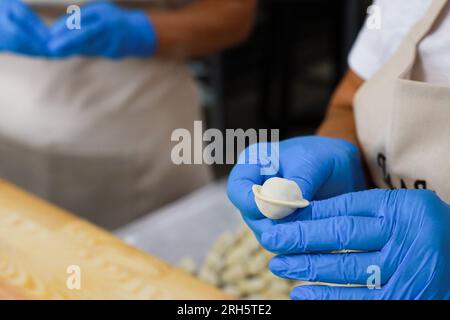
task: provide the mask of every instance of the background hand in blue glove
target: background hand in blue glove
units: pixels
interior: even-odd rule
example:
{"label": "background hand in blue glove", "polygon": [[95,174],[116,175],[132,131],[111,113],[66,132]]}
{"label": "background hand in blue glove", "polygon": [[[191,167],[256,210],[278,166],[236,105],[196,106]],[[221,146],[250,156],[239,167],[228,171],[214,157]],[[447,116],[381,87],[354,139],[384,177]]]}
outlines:
{"label": "background hand in blue glove", "polygon": [[[351,193],[327,200],[313,202],[307,210],[311,220],[290,222],[272,227],[263,233],[262,242],[269,249],[282,254],[272,259],[270,266],[271,271],[279,276],[297,280],[327,282],[343,284],[367,284],[369,266],[378,266],[381,273],[381,289],[357,288],[345,288],[321,286],[304,286],[293,289],[291,296],[294,299],[433,299],[450,299],[450,206],[440,200],[435,193],[425,190],[372,190],[358,193]],[[369,251],[361,253],[329,254],[322,251],[349,249]]]}
{"label": "background hand in blue glove", "polygon": [[[309,136],[286,140],[279,143],[279,171],[277,176],[293,180],[299,185],[303,192],[304,197],[309,200],[316,199],[323,199],[350,192],[361,190],[365,188],[364,176],[357,148],[349,142],[343,140],[316,136]],[[231,201],[241,212],[244,219],[253,231],[258,239],[263,231],[273,225],[284,221],[297,220],[300,216],[303,220],[308,218],[301,210],[280,221],[273,221],[264,217],[257,208],[252,190],[254,184],[260,185],[273,176],[267,176],[261,175],[261,168],[266,159],[260,159],[260,164],[239,164],[234,167],[229,177],[228,184],[228,194]],[[249,147],[254,149],[257,145]]]}
{"label": "background hand in blue glove", "polygon": [[109,3],[94,3],[85,5],[81,9],[81,29],[69,30],[66,25],[67,16],[65,16],[59,19],[51,29],[51,40],[49,44],[49,48],[53,57],[62,58],[76,55],[105,57],[115,59],[127,57],[147,57],[154,54],[157,46],[157,38],[154,28],[145,12],[137,10],[126,10]]}
{"label": "background hand in blue glove", "polygon": [[49,35],[49,30],[42,20],[25,4],[16,0],[0,0],[0,51],[10,52],[18,54],[36,56],[43,56],[47,54],[47,43]]}

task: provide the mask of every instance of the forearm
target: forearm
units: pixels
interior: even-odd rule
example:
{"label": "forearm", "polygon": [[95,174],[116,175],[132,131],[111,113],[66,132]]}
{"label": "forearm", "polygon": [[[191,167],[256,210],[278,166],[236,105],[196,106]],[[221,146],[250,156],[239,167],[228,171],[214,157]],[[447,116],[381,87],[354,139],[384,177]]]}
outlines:
{"label": "forearm", "polygon": [[[357,137],[353,106],[353,100],[357,91],[365,81],[358,76],[353,71],[349,70],[343,78],[337,88],[330,102],[325,119],[317,131],[317,135],[344,139],[353,143],[361,150]],[[363,154],[360,151],[364,170],[366,174],[366,181],[368,186],[373,186],[373,182],[370,177],[369,171]]]}
{"label": "forearm", "polygon": [[352,72],[350,69],[343,78],[336,90],[329,105],[325,119],[321,125],[317,132],[318,135],[345,139],[357,145],[357,139],[353,108],[353,99],[356,92],[363,83],[365,81]]}
{"label": "forearm", "polygon": [[155,27],[158,38],[158,54],[164,56],[172,56],[193,57],[211,54],[232,46],[237,44],[246,39],[252,28],[255,14],[256,0],[197,0],[190,4],[175,10],[158,10],[160,9],[149,10],[149,15],[152,22]]}

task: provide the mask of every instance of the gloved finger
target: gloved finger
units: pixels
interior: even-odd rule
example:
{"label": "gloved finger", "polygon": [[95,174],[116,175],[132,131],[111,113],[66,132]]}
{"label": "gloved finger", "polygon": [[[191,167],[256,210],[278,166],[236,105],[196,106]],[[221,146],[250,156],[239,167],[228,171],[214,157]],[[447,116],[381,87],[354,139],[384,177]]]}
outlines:
{"label": "gloved finger", "polygon": [[270,270],[276,275],[283,278],[315,282],[323,282],[341,284],[367,284],[368,279],[373,274],[372,267],[377,266],[380,271],[380,283],[384,284],[391,273],[389,270],[383,270],[384,266],[380,257],[380,252],[360,252],[362,253],[310,254],[288,255],[282,255],[272,258],[269,264]]}
{"label": "gloved finger", "polygon": [[21,23],[26,31],[32,34],[43,41],[47,41],[49,37],[50,33],[48,26],[36,15],[35,14],[31,14],[27,19],[23,20],[21,20]]}
{"label": "gloved finger", "polygon": [[53,24],[50,29],[50,35],[52,38],[55,37],[59,37],[61,36],[69,30],[67,26],[67,21],[68,15],[64,15],[56,20]]}
{"label": "gloved finger", "polygon": [[[325,138],[320,139],[322,143],[317,143],[317,140],[312,140],[307,137],[303,138],[294,138],[283,141],[280,147],[283,151],[280,155],[281,161],[281,169],[283,177],[296,181],[302,190],[305,198],[309,200],[316,199],[325,199],[362,187],[359,185],[353,185],[355,179],[362,178],[358,176],[352,176],[340,177],[343,167],[345,172],[352,173],[359,170],[351,169],[360,165],[356,147],[352,144],[344,140]],[[348,152],[348,156],[342,158],[333,155],[345,153],[343,152]],[[283,164],[289,164],[284,167]]]}
{"label": "gloved finger", "polygon": [[250,219],[244,216],[243,217],[243,218],[245,222],[253,232],[255,236],[259,243],[261,243],[261,236],[265,230],[266,230],[272,227],[277,222],[267,218],[259,219]]}
{"label": "gloved finger", "polygon": [[[39,55],[46,51],[46,47],[44,43],[40,41],[36,41],[31,34],[21,29],[17,24],[10,21],[4,21],[3,26],[8,29],[10,33],[14,35],[15,41],[11,42],[6,51],[8,51],[20,54],[26,54]],[[0,42],[0,49],[5,50],[2,46]]]}
{"label": "gloved finger", "polygon": [[53,35],[48,45],[50,51],[54,54],[61,56],[66,56],[74,54],[85,54],[87,50],[93,50],[90,46],[94,45],[96,40],[102,40],[103,29],[99,28],[99,24],[93,24],[85,26],[80,30],[66,30],[66,32],[62,33],[58,36]]}
{"label": "gloved finger", "polygon": [[274,160],[272,159],[268,159],[270,155],[265,154],[265,152],[260,153],[260,151],[267,147],[268,144],[254,144],[242,152],[239,158],[237,166],[235,165],[230,174],[228,179],[227,190],[228,196],[232,203],[247,217],[251,219],[261,219],[265,218],[257,208],[252,189],[253,185],[261,185],[268,179],[277,175],[278,171],[277,164],[275,163],[272,171],[265,171],[265,168],[270,167]]}
{"label": "gloved finger", "polygon": [[[283,152],[281,155],[281,169],[283,174],[283,178],[289,179],[295,181],[299,186],[302,191],[304,199],[312,200],[318,191],[328,179],[332,172],[333,167],[329,159],[324,159],[323,161],[319,166],[314,160],[308,161],[306,154],[298,155],[287,152]],[[298,166],[283,166],[283,157],[286,156],[292,157],[297,156],[299,157],[298,163],[302,165]],[[290,163],[296,160],[290,159]]]}
{"label": "gloved finger", "polygon": [[[51,37],[58,37],[62,36],[69,31],[73,31],[68,28],[67,23],[68,15],[64,15],[56,20],[52,25],[49,31]],[[98,19],[98,17],[93,14],[87,14],[83,9],[81,12],[81,20],[82,24],[80,25],[81,29],[86,26],[88,26],[92,24],[95,24]]]}
{"label": "gloved finger", "polygon": [[43,41],[47,40],[49,36],[49,29],[39,16],[32,11],[25,3],[21,2],[15,2],[11,8],[11,13],[9,16],[10,20],[18,25],[23,31],[32,36],[38,38]]}
{"label": "gloved finger", "polygon": [[350,193],[345,194],[329,199],[311,202],[311,205],[303,210],[302,214],[306,220],[317,220],[340,216],[357,216],[376,217],[380,215],[379,208],[389,190],[379,189]]}
{"label": "gloved finger", "polygon": [[229,176],[227,184],[227,193],[230,200],[240,211],[245,213],[248,218],[257,219],[261,219],[265,217],[260,212],[256,205],[252,188],[253,184],[262,184],[264,181],[264,177],[260,175],[260,167],[257,165],[253,165],[237,164],[232,170]]}
{"label": "gloved finger", "polygon": [[[335,196],[351,192],[366,190],[367,188],[364,171],[363,171],[358,149],[353,143],[340,139],[336,139],[334,146],[335,148],[339,148],[341,152],[347,154],[347,156],[332,157],[332,168],[333,166],[332,174],[326,179],[333,182],[329,184],[327,183],[316,195],[315,200],[319,200],[328,199]],[[342,175],[343,171],[347,174]],[[327,153],[332,151],[323,151]]]}
{"label": "gloved finger", "polygon": [[[82,6],[80,10],[81,18],[81,28],[100,22],[101,18],[99,13],[105,10],[104,6],[110,4],[99,2],[89,3]],[[64,15],[55,21],[50,29],[50,33],[52,37],[58,37],[63,35],[69,30],[67,26],[67,20],[70,15]]]}
{"label": "gloved finger", "polygon": [[1,49],[21,54],[41,55],[47,53],[46,42],[46,26],[31,10],[28,6],[21,2],[15,1],[6,3],[7,9],[2,8],[1,17],[4,30],[8,30],[4,37],[10,36],[14,37],[14,41],[11,41],[7,47]]}
{"label": "gloved finger", "polygon": [[309,285],[307,286],[301,286],[294,288],[291,292],[291,299],[296,300],[375,300],[379,298],[381,289],[358,288],[352,287],[334,287],[318,285],[319,286],[313,286]]}
{"label": "gloved finger", "polygon": [[389,234],[383,223],[383,219],[378,218],[343,216],[320,220],[316,220],[298,221],[275,225],[263,232],[261,239],[262,245],[269,251],[286,254],[323,251],[344,250],[359,250],[368,251],[381,250],[389,238]]}
{"label": "gloved finger", "polygon": [[100,56],[107,53],[107,49],[114,50],[114,46],[115,42],[109,40],[112,40],[108,36],[107,32],[104,30],[98,33],[87,41],[85,43],[83,46],[77,47],[74,48],[75,52],[74,53],[79,55],[92,56]]}
{"label": "gloved finger", "polygon": [[87,52],[82,52],[80,51],[92,50],[93,45],[99,46],[99,42],[106,41],[99,35],[105,31],[101,27],[101,22],[96,11],[91,8],[94,4],[83,6],[81,10],[81,23],[82,21],[81,29],[69,29],[67,25],[67,14],[61,17],[55,21],[50,29],[50,33],[49,50],[59,56],[69,56],[75,54],[83,54]]}

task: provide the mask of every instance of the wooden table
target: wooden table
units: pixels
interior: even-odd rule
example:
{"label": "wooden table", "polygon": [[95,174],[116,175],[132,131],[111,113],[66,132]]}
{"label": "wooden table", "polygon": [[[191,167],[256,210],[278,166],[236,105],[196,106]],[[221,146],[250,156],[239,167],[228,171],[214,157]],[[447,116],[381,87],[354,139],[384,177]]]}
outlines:
{"label": "wooden table", "polygon": [[230,298],[218,290],[209,286],[153,257],[127,245],[110,234],[82,220],[7,183],[0,180],[0,298],[5,299],[226,299]]}

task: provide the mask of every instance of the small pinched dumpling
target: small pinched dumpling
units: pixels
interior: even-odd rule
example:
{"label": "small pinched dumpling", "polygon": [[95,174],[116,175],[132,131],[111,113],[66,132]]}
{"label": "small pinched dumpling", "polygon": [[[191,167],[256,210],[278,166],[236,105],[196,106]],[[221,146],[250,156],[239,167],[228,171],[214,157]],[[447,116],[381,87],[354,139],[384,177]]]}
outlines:
{"label": "small pinched dumpling", "polygon": [[282,178],[274,177],[267,180],[262,186],[258,185],[253,185],[253,192],[255,196],[255,201],[258,208],[265,217],[276,220],[285,218],[299,208],[303,208],[308,206],[309,202],[303,198],[302,191],[295,181]]}

